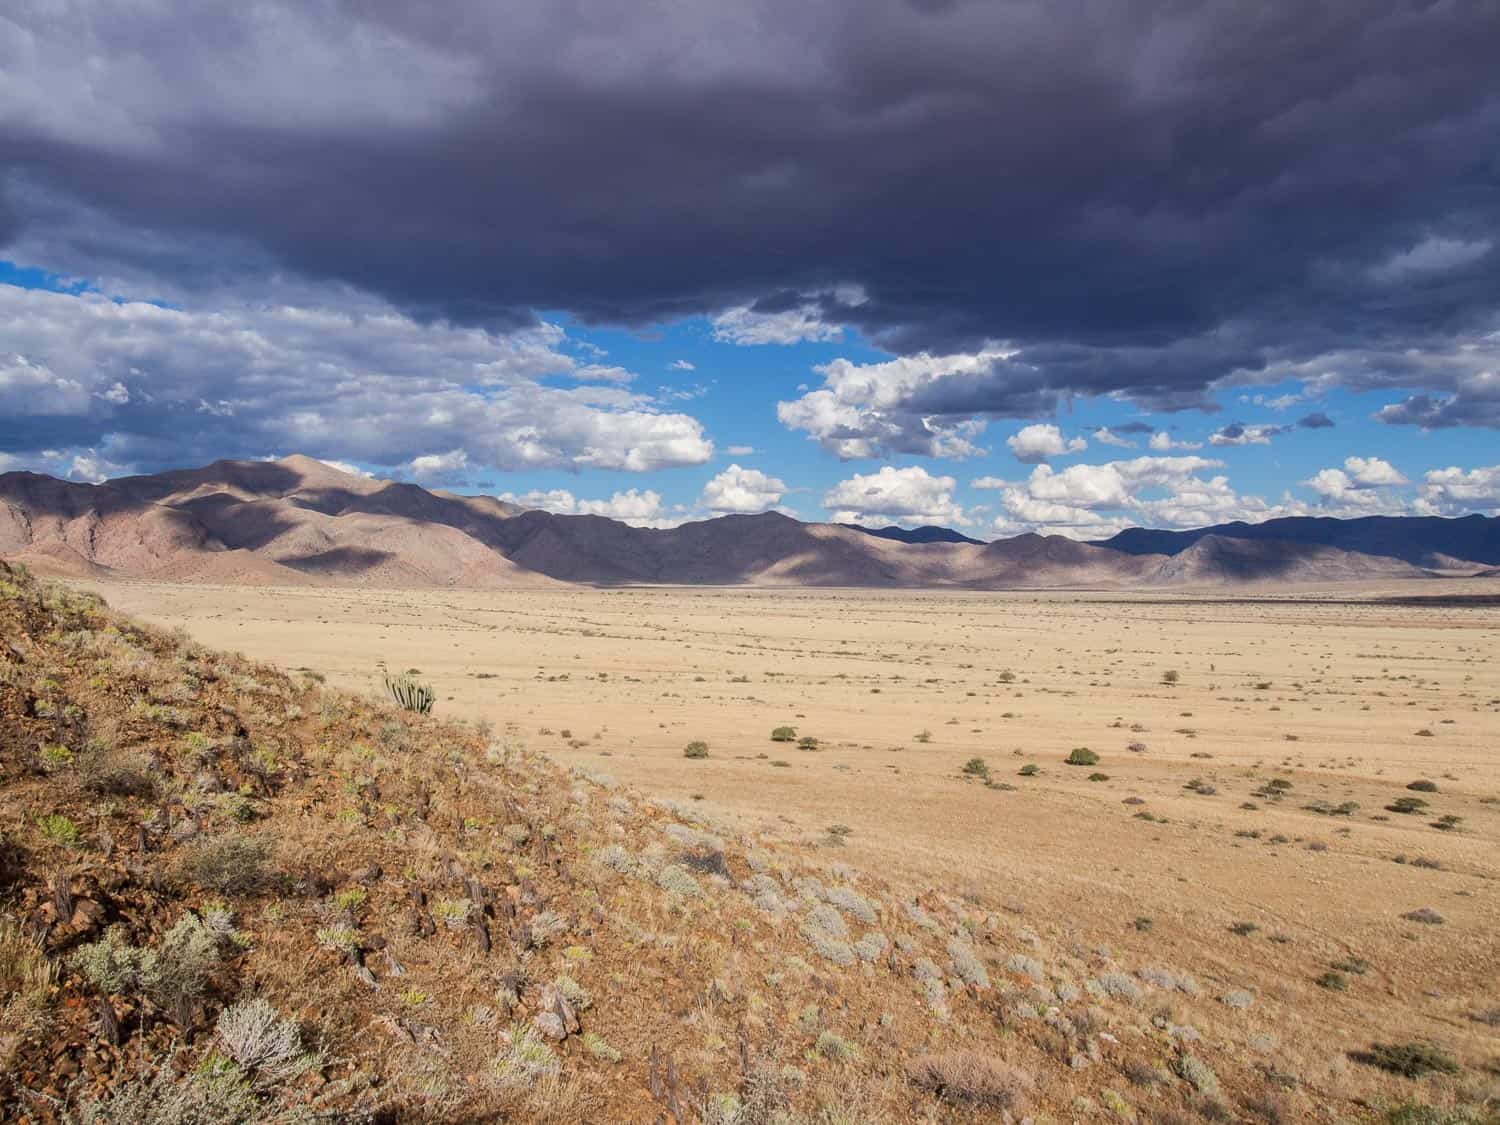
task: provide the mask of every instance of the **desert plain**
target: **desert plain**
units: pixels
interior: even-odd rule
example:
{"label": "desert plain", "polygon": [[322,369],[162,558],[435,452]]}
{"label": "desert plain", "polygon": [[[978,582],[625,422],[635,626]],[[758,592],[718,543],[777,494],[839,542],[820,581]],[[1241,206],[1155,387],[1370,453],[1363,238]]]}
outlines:
{"label": "desert plain", "polygon": [[[712,819],[841,858],[910,888],[957,888],[1014,912],[1050,940],[1189,969],[1209,998],[1249,994],[1254,1003],[1212,1005],[1193,1022],[1241,1043],[1277,1042],[1270,1065],[1337,1087],[1361,1044],[1398,1037],[1439,1039],[1480,1060],[1500,1057],[1500,580],[1470,579],[1170,595],[1096,592],[955,593],[686,588],[442,590],[223,587],[123,582],[81,582],[127,613],[361,693],[379,690],[381,670],[416,670],[438,690],[438,713],[491,723],[498,738],[659,797],[689,802]],[[1076,747],[1098,755],[1094,766],[1065,763]],[[771,740],[780,725],[817,745]],[[692,741],[707,743],[707,758],[684,757]]]}

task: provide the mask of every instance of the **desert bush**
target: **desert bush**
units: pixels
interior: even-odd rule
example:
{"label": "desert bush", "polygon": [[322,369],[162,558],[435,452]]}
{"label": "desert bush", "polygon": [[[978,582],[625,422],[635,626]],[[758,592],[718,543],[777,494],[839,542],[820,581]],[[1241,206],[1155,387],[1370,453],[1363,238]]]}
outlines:
{"label": "desert bush", "polygon": [[435,692],[430,684],[422,683],[409,674],[394,676],[387,674],[384,678],[384,688],[398,706],[407,711],[424,715],[431,714],[435,700]]}
{"label": "desert bush", "polygon": [[1172,685],[1178,683],[1180,679],[1180,674],[1175,669],[1169,669],[1162,672],[1162,683]]}
{"label": "desert bush", "polygon": [[64,847],[77,847],[81,842],[80,832],[76,824],[64,815],[54,813],[41,816],[37,819],[37,827],[47,842]]}
{"label": "desert bush", "polygon": [[1459,1069],[1458,1063],[1448,1052],[1433,1044],[1416,1041],[1397,1044],[1375,1043],[1368,1052],[1356,1056],[1357,1060],[1408,1078],[1416,1078],[1428,1073],[1455,1074]]}
{"label": "desert bush", "polygon": [[793,742],[797,737],[795,728],[788,726],[780,726],[773,729],[771,736],[771,740],[775,742]]}
{"label": "desert bush", "polygon": [[102,752],[85,754],[79,761],[79,777],[82,787],[89,793],[105,796],[137,796],[149,798],[155,794],[156,785],[152,770],[152,761],[148,755],[130,752]]}
{"label": "desert bush", "polygon": [[962,769],[962,774],[987,779],[990,775],[990,770],[982,757],[973,757],[966,762]]}
{"label": "desert bush", "polygon": [[268,840],[229,833],[204,840],[193,847],[182,862],[182,874],[197,886],[224,894],[250,894],[262,888],[268,877],[264,868],[271,851]]}
{"label": "desert bush", "polygon": [[57,966],[46,957],[40,944],[22,932],[20,927],[7,920],[0,920],[0,1067],[7,1063],[9,1054],[23,1036],[42,1019],[48,1007],[51,989],[57,977]]}
{"label": "desert bush", "polygon": [[1173,1070],[1199,1093],[1211,1096],[1219,1091],[1219,1083],[1216,1074],[1206,1063],[1192,1055],[1185,1054],[1178,1057],[1173,1064]]}
{"label": "desert bush", "polygon": [[1033,1081],[1027,1073],[995,1057],[976,1051],[962,1049],[921,1055],[908,1065],[908,1076],[915,1085],[948,1102],[994,1111],[1020,1111],[1034,1087]]}
{"label": "desert bush", "polygon": [[692,741],[684,748],[683,757],[690,759],[706,759],[709,755],[709,749],[707,743],[702,741]]}
{"label": "desert bush", "polygon": [[220,959],[221,936],[208,928],[196,915],[188,913],[164,935],[157,948],[131,946],[118,927],[110,929],[100,941],[82,946],[75,953],[70,963],[98,990],[107,994],[142,993],[170,1014],[180,1026],[188,1026],[200,1000],[206,992],[210,974]]}
{"label": "desert bush", "polygon": [[1019,776],[1028,777],[1037,776],[1040,772],[1040,767],[1034,763],[1029,763],[1022,766],[1018,772]]}
{"label": "desert bush", "polygon": [[948,942],[947,949],[955,974],[968,985],[979,990],[986,990],[991,986],[987,971],[970,945],[954,937]]}
{"label": "desert bush", "polygon": [[664,867],[657,877],[658,885],[669,892],[687,897],[700,897],[703,893],[701,885],[684,867],[675,864]]}
{"label": "desert bush", "polygon": [[1436,783],[1430,780],[1418,779],[1407,784],[1406,789],[1413,791],[1430,793],[1439,791]]}
{"label": "desert bush", "polygon": [[1389,811],[1404,814],[1414,814],[1427,807],[1429,803],[1421,798],[1409,797],[1402,797],[1394,800],[1390,805],[1386,806]]}
{"label": "desert bush", "polygon": [[1066,760],[1066,764],[1077,766],[1096,766],[1100,760],[1097,754],[1085,747],[1077,747],[1070,752]]}
{"label": "desert bush", "polygon": [[216,1023],[215,1033],[218,1043],[239,1066],[259,1082],[267,1085],[292,1080],[317,1065],[320,1060],[304,1048],[300,1029],[294,1020],[282,1018],[275,1008],[262,998],[232,1003],[222,1011]]}
{"label": "desert bush", "polygon": [[202,1123],[236,1123],[264,1120],[262,1107],[243,1075],[232,1063],[220,1059],[219,1065],[206,1065],[179,1079],[168,1067],[152,1075],[129,1079],[116,1086],[105,1097],[85,1102],[78,1120],[81,1125],[198,1125]]}
{"label": "desert bush", "polygon": [[819,740],[815,737],[810,735],[799,738],[797,744],[799,749],[805,751],[814,751],[818,749],[819,745]]}
{"label": "desert bush", "polygon": [[1441,925],[1446,920],[1437,912],[1427,906],[1401,914],[1402,918],[1409,921],[1430,925]]}

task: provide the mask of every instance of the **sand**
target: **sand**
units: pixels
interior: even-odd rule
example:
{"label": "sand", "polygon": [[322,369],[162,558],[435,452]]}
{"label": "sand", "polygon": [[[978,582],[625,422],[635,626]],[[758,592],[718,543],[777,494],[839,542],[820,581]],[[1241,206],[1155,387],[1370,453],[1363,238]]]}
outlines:
{"label": "sand", "polygon": [[[336,687],[376,691],[379,666],[418,670],[438,688],[440,712],[490,721],[496,735],[659,796],[697,802],[712,816],[798,843],[828,842],[830,826],[843,827],[840,857],[915,886],[959,888],[1035,917],[1069,920],[1081,949],[1109,946],[1192,968],[1203,990],[1271,993],[1301,1016],[1278,1030],[1282,1050],[1310,1064],[1381,1036],[1493,1037],[1470,1014],[1499,1006],[1500,882],[1500,605],[1446,604],[1444,596],[1500,593],[1500,581],[1467,579],[1288,590],[1271,599],[1170,594],[951,593],[713,589],[413,591],[84,582],[122,610],[187,631],[205,643],[324,674]],[[1314,983],[1334,963],[1354,956],[1372,966],[1357,988],[1335,994]],[[782,723],[820,740],[814,752],[769,739]],[[995,788],[960,773],[973,757],[985,759]],[[1418,816],[1385,811],[1398,796],[1430,802]],[[1292,783],[1280,802],[1255,795],[1273,777]],[[1075,746],[1101,756],[1094,768],[1063,764]],[[1421,926],[1400,916],[1425,906],[1445,922]],[[707,760],[683,758],[689,740],[708,742]],[[1385,596],[1434,598],[1420,605],[1381,603]],[[1349,802],[1359,805],[1349,816],[1313,812]],[[1436,782],[1437,793],[1408,792],[1418,777]],[[1444,815],[1461,818],[1450,832],[1432,826]],[[1240,921],[1259,927],[1246,937],[1229,932]]]}

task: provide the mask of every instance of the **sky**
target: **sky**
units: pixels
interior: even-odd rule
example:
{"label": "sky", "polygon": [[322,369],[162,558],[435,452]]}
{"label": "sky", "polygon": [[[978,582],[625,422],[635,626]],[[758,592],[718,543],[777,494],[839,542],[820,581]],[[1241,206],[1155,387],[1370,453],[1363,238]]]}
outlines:
{"label": "sky", "polygon": [[0,471],[28,469],[86,482],[213,461],[306,453],[350,470],[652,526],[771,508],[814,521],[950,525],[982,539],[1033,531],[1097,539],[1129,526],[1187,527],[1288,515],[1497,514],[1500,495],[1500,4],[1453,0],[1251,5],[1238,0],[779,0],[501,5],[475,0],[267,0],[230,9],[180,0],[22,0],[0,13]]}

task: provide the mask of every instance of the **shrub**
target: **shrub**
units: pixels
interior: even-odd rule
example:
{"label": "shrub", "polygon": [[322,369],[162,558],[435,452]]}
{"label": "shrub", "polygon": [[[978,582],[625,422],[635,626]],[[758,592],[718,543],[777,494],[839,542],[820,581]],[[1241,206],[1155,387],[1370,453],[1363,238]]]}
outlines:
{"label": "shrub", "polygon": [[79,829],[67,816],[54,813],[38,817],[37,826],[45,839],[52,844],[64,847],[77,847],[81,841]]}
{"label": "shrub", "polygon": [[7,1049],[14,1045],[46,1008],[51,988],[57,977],[57,966],[46,957],[41,945],[23,933],[20,927],[7,920],[0,920],[0,1067],[7,1063]]}
{"label": "shrub", "polygon": [[1019,776],[1028,777],[1037,776],[1040,772],[1040,767],[1034,763],[1029,763],[1022,766],[1018,772]]}
{"label": "shrub", "polygon": [[1445,920],[1437,911],[1427,907],[1423,907],[1400,915],[1404,920],[1430,925],[1442,925]]}
{"label": "shrub", "polygon": [[1089,775],[1088,780],[1091,782],[1104,782],[1110,780],[1109,775],[1099,772],[1094,772]]}
{"label": "shrub", "polygon": [[1170,669],[1162,672],[1162,683],[1172,685],[1179,682],[1180,676],[1176,670]]}
{"label": "shrub", "polygon": [[962,774],[987,779],[990,774],[989,768],[983,758],[975,757],[968,760],[962,768]]}
{"label": "shrub", "polygon": [[813,736],[804,736],[799,739],[797,744],[799,749],[805,751],[814,751],[818,749],[819,745],[819,740]]}
{"label": "shrub", "polygon": [[388,673],[384,678],[385,689],[399,707],[410,712],[426,715],[431,713],[435,700],[435,693],[431,685],[420,682],[409,674],[392,677]]}
{"label": "shrub", "polygon": [[1390,811],[1403,814],[1414,814],[1427,807],[1428,802],[1420,798],[1410,797],[1402,797],[1395,800],[1386,808]]}
{"label": "shrub", "polygon": [[216,1039],[228,1055],[245,1071],[265,1083],[289,1081],[317,1065],[319,1060],[304,1049],[298,1024],[293,1020],[284,1018],[263,998],[232,1003],[222,1011],[216,1023]]}
{"label": "shrub", "polygon": [[948,941],[947,950],[952,962],[954,973],[967,984],[979,990],[986,990],[991,986],[987,971],[970,945],[956,938]]}
{"label": "shrub", "polygon": [[702,741],[693,741],[686,746],[683,752],[684,757],[690,759],[706,759],[709,755],[709,749],[707,743]]}
{"label": "shrub", "polygon": [[270,853],[269,843],[263,839],[227,834],[205,840],[195,846],[184,860],[182,866],[183,873],[194,885],[228,895],[253,893],[264,886],[268,876],[263,868]]}
{"label": "shrub", "polygon": [[797,737],[795,728],[788,726],[779,726],[774,729],[771,734],[771,740],[775,742],[793,742]]}
{"label": "shrub", "polygon": [[1096,766],[1100,760],[1097,754],[1085,747],[1080,747],[1072,750],[1066,760],[1066,764],[1077,766]]}
{"label": "shrub", "polygon": [[1448,1052],[1434,1045],[1421,1042],[1410,1042],[1399,1044],[1374,1044],[1366,1056],[1355,1056],[1363,1061],[1387,1071],[1409,1078],[1416,1078],[1431,1072],[1450,1074],[1456,1073],[1459,1069],[1457,1062]]}
{"label": "shrub", "polygon": [[924,1054],[911,1062],[907,1069],[910,1080],[919,1087],[948,1102],[996,1111],[1021,1109],[1033,1086],[1033,1080],[1023,1071],[995,1057],[970,1050],[951,1050],[946,1052]]}
{"label": "shrub", "polygon": [[1335,971],[1328,971],[1323,973],[1316,979],[1316,983],[1321,987],[1331,991],[1344,992],[1348,990],[1348,979],[1340,973]]}
{"label": "shrub", "polygon": [[1438,791],[1438,787],[1436,783],[1430,780],[1418,779],[1408,784],[1406,788],[1412,791],[1432,793]]}
{"label": "shrub", "polygon": [[142,992],[167,1011],[180,1026],[189,1026],[199,1001],[206,991],[210,973],[219,960],[220,936],[208,928],[196,915],[188,913],[166,933],[156,949],[131,946],[117,927],[107,931],[101,941],[84,945],[73,956],[72,965],[97,989],[105,993]]}
{"label": "shrub", "polygon": [[84,790],[97,795],[152,797],[157,787],[152,772],[152,761],[148,755],[129,752],[108,752],[86,755],[80,760],[79,777]]}
{"label": "shrub", "polygon": [[1248,921],[1240,921],[1232,924],[1229,928],[1230,932],[1238,936],[1246,937],[1255,932],[1259,929],[1258,924]]}

